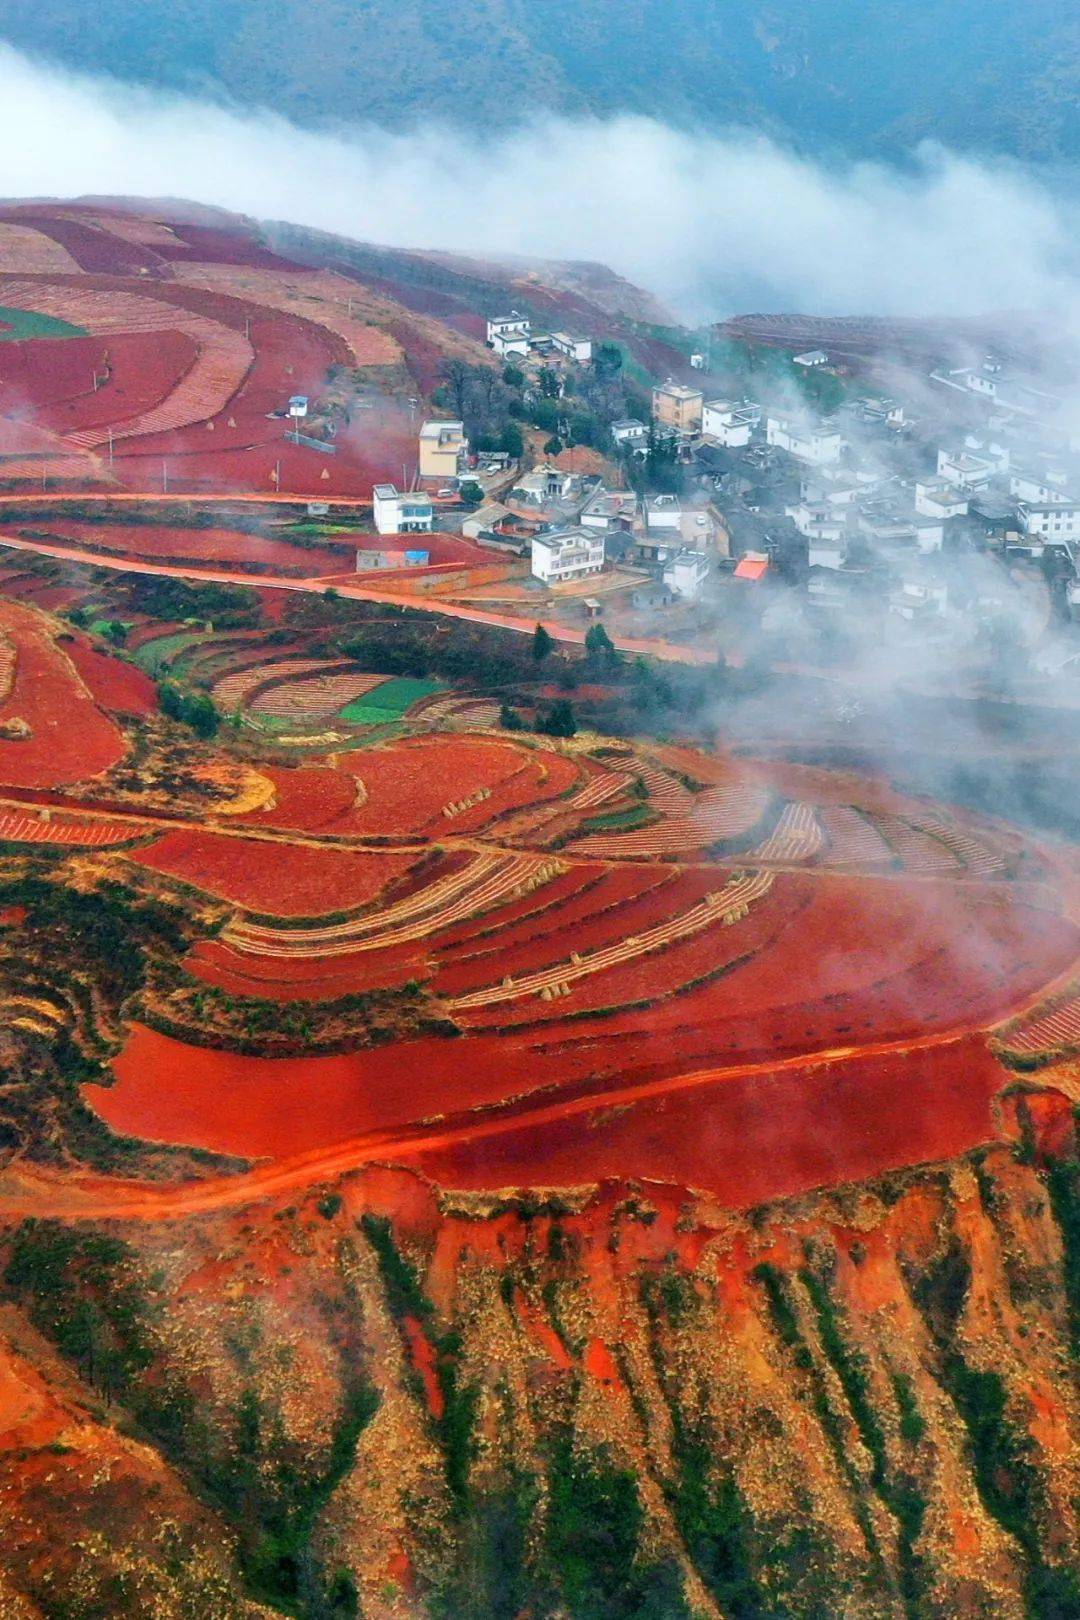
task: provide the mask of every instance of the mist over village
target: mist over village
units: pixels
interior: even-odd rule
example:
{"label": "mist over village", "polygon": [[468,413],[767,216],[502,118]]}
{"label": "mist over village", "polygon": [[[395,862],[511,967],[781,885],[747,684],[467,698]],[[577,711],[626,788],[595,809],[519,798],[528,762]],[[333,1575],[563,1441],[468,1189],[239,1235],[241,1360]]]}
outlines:
{"label": "mist over village", "polygon": [[0,154],[0,1620],[1080,1620],[1080,292],[1076,28],[1061,0],[863,8],[848,0],[580,0],[306,0],[0,3],[0,92],[13,134]]}

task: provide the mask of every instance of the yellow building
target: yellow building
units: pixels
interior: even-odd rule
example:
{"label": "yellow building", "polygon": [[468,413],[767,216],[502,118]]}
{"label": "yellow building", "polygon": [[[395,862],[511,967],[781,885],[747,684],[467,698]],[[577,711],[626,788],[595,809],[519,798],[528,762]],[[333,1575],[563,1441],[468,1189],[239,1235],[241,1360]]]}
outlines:
{"label": "yellow building", "polygon": [[655,423],[682,433],[700,432],[704,401],[704,391],[669,381],[653,389],[652,415]]}
{"label": "yellow building", "polygon": [[422,425],[419,436],[419,471],[422,478],[440,480],[446,482],[453,480],[458,474],[468,449],[462,421],[428,421]]}

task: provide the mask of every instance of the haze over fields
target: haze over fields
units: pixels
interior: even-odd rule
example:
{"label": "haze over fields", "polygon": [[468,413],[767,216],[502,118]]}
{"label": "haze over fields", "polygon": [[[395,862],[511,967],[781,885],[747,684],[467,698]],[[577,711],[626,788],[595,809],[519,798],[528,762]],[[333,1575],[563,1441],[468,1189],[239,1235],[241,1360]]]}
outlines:
{"label": "haze over fields", "polygon": [[[0,151],[0,195],[171,195],[395,245],[602,262],[656,293],[686,319],[716,319],[745,308],[950,315],[1021,309],[1071,313],[1076,306],[1077,218],[1074,189],[1009,162],[926,146],[902,164],[803,157],[748,128],[680,130],[664,122],[672,110],[662,100],[632,116],[566,119],[537,104],[525,124],[494,139],[476,124],[446,128],[454,104],[437,98],[419,128],[405,132],[365,121],[336,133],[297,129],[278,114],[138,91],[111,78],[65,74],[5,48],[0,51],[0,96],[19,138]],[[376,110],[361,98],[353,115],[367,121]],[[288,110],[289,98],[264,91],[269,105]],[[110,67],[119,74],[129,63],[121,52]]]}

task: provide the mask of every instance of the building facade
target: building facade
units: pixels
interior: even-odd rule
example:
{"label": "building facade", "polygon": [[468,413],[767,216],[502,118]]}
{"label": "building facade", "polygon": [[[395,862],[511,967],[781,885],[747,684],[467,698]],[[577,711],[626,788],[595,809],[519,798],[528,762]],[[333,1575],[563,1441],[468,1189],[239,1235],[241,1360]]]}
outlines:
{"label": "building facade", "polygon": [[578,528],[534,537],[531,548],[531,573],[545,583],[558,584],[601,573],[605,560],[605,544],[603,534]]}
{"label": "building facade", "polygon": [[448,482],[457,477],[464,463],[469,448],[462,421],[425,421],[421,427],[419,437],[419,468],[421,477]]}

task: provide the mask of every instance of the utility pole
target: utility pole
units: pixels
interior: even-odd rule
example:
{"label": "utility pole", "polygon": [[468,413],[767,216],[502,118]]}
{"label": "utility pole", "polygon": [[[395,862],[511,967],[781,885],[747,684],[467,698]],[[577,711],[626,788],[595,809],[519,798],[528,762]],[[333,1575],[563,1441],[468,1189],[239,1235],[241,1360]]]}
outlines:
{"label": "utility pole", "polygon": [[111,425],[108,429],[108,456],[110,469],[114,464],[114,433]]}
{"label": "utility pole", "polygon": [[163,493],[167,493],[168,485],[167,481],[168,477],[167,466],[167,462],[163,460],[162,465],[162,489]]}

